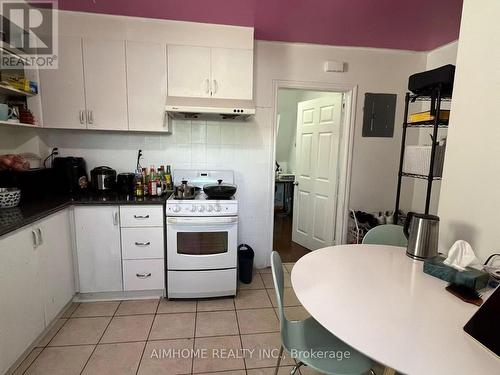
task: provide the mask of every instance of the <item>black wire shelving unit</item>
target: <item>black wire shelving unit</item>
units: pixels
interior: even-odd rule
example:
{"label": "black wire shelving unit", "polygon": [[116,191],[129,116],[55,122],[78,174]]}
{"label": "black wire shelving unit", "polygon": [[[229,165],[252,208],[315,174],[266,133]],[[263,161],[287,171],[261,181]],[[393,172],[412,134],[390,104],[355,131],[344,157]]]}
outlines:
{"label": "black wire shelving unit", "polygon": [[[438,133],[439,129],[444,129],[448,127],[448,120],[441,120],[439,116],[441,112],[441,106],[443,101],[451,101],[451,95],[443,94],[441,86],[437,86],[433,91],[432,95],[420,95],[407,92],[405,98],[405,105],[401,148],[398,177],[395,211],[395,222],[397,223],[400,204],[401,192],[401,186],[404,178],[422,179],[427,180],[427,185],[425,205],[425,214],[429,213],[430,204],[432,193],[432,186],[434,181],[441,180],[441,177],[434,176],[434,170],[436,147],[438,144]],[[408,129],[424,129],[427,128],[432,129],[432,145],[429,172],[427,175],[420,175],[407,173],[403,172],[404,157],[406,145],[406,137]],[[430,102],[431,113],[433,113],[435,117],[433,121],[428,121],[416,123],[408,123],[409,105],[415,102]]]}

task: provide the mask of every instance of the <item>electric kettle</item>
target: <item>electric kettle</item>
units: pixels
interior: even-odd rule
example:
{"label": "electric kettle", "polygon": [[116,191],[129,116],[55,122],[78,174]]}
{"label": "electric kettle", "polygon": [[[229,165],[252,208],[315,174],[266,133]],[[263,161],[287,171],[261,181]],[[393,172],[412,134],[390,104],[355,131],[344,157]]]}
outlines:
{"label": "electric kettle", "polygon": [[406,254],[413,259],[421,260],[436,256],[438,252],[439,221],[439,217],[432,215],[408,212],[404,228],[404,233],[408,241]]}

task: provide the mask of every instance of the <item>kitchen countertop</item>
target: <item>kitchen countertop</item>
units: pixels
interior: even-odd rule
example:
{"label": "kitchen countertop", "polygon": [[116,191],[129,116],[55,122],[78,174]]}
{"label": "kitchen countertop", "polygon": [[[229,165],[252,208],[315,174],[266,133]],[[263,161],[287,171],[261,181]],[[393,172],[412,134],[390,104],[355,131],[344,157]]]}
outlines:
{"label": "kitchen countertop", "polygon": [[172,192],[169,192],[161,197],[148,197],[142,198],[132,197],[115,194],[110,194],[106,196],[91,194],[75,197],[56,195],[23,202],[17,207],[6,209],[0,209],[0,236],[2,236],[39,220],[65,208],[75,205],[164,205],[166,200]]}

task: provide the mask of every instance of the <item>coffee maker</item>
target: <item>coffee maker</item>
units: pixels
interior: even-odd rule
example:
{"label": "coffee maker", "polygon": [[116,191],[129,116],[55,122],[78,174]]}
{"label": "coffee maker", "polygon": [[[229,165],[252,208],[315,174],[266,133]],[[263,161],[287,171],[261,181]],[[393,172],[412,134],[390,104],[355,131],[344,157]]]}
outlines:
{"label": "coffee maker", "polygon": [[55,175],[56,183],[54,184],[55,190],[59,193],[68,193],[71,195],[76,195],[85,192],[88,186],[88,178],[86,170],[86,164],[84,159],[80,157],[56,157],[53,162],[52,166],[55,171]]}

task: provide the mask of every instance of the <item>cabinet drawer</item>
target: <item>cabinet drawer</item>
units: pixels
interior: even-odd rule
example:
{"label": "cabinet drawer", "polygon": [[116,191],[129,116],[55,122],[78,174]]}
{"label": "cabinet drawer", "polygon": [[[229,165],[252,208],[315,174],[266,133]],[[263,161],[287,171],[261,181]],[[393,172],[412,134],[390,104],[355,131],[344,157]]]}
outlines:
{"label": "cabinet drawer", "polygon": [[147,227],[143,228],[122,228],[121,232],[122,252],[122,259],[139,259],[164,258],[164,244],[163,227]]}
{"label": "cabinet drawer", "polygon": [[123,272],[124,290],[127,291],[152,290],[165,289],[165,281],[164,259],[145,259],[143,260],[123,260]]}
{"label": "cabinet drawer", "polygon": [[144,227],[159,226],[163,227],[163,206],[120,206],[120,213],[121,227]]}

